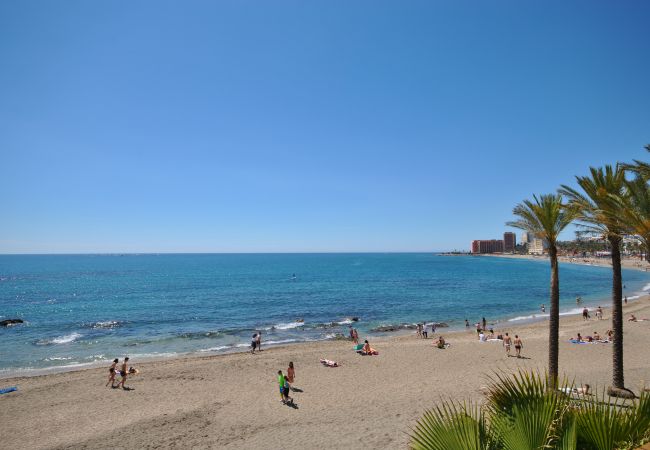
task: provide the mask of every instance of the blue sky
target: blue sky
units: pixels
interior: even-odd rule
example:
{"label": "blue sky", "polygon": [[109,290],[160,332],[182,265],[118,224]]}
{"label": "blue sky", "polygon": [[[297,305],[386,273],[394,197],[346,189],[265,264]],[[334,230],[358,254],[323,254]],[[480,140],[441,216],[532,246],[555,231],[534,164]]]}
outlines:
{"label": "blue sky", "polygon": [[595,165],[650,158],[642,146],[650,142],[650,2],[427,1],[161,1],[56,1],[0,2],[0,253],[155,252],[421,251],[468,249],[471,240],[500,237],[516,203],[536,193],[550,192]]}

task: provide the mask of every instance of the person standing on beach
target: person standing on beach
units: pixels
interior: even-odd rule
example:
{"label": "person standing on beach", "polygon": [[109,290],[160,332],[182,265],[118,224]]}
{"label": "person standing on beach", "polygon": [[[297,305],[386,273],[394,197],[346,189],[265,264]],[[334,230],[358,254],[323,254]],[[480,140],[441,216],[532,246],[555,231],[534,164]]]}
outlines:
{"label": "person standing on beach", "polygon": [[470,323],[469,323],[468,319],[465,319],[465,327],[468,328],[470,327]]}
{"label": "person standing on beach", "polygon": [[426,321],[423,325],[423,329],[422,334],[424,339],[426,339],[428,338],[428,334],[427,330],[428,324],[427,326]]}
{"label": "person standing on beach", "polygon": [[287,373],[286,378],[289,384],[289,389],[292,390],[291,386],[293,383],[295,379],[295,371],[294,367],[293,362],[289,362],[289,366],[287,370]]}
{"label": "person standing on beach", "polygon": [[117,388],[121,387],[119,386],[121,385],[124,390],[125,390],[129,389],[125,386],[125,382],[127,378],[128,372],[127,362],[129,361],[129,357],[125,357],[122,365],[120,374],[122,378],[120,382],[118,383]]}
{"label": "person standing on beach", "polygon": [[349,329],[349,334],[350,340],[354,341],[354,331],[352,326],[350,324]]}
{"label": "person standing on beach", "polygon": [[257,346],[257,350],[260,352],[262,351],[261,346],[261,335],[262,335],[261,331],[258,331],[256,341]]}
{"label": "person standing on beach", "polygon": [[486,328],[486,320],[484,316],[482,319],[482,329],[485,330]]}
{"label": "person standing on beach", "polygon": [[582,315],[583,315],[583,320],[589,320],[589,312],[588,308],[584,307]]}
{"label": "person standing on beach", "polygon": [[356,328],[353,328],[353,341],[356,346],[358,343],[358,332]]}
{"label": "person standing on beach", "polygon": [[518,335],[515,335],[514,344],[516,352],[516,357],[519,358],[521,357],[521,350],[523,347],[523,343],[521,339],[520,339]]}
{"label": "person standing on beach", "polygon": [[625,296],[624,299],[624,304],[627,305],[628,301],[627,296]]}
{"label": "person standing on beach", "polygon": [[255,350],[257,346],[257,333],[256,333],[252,336],[251,347],[251,354],[254,354]]}
{"label": "person standing on beach", "polygon": [[597,310],[596,311],[596,316],[598,320],[602,320],[603,318],[603,311],[601,306],[598,306]]}
{"label": "person standing on beach", "polygon": [[285,378],[281,370],[279,370],[278,373],[278,381],[280,394],[282,403],[286,403],[284,389],[285,382]]}
{"label": "person standing on beach", "polygon": [[116,368],[119,361],[118,357],[114,359],[112,364],[109,369],[109,378],[107,383],[106,384],[106,388],[111,383],[111,387],[115,388],[114,382],[115,380]]}
{"label": "person standing on beach", "polygon": [[417,326],[417,337],[423,338],[422,337],[423,327],[421,323],[418,323]]}
{"label": "person standing on beach", "polygon": [[506,354],[509,358],[510,354],[511,346],[512,342],[512,338],[510,337],[508,333],[505,333],[505,336],[503,340],[503,345],[505,348]]}
{"label": "person standing on beach", "polygon": [[545,313],[545,304],[542,304],[541,307],[541,312],[544,313]]}

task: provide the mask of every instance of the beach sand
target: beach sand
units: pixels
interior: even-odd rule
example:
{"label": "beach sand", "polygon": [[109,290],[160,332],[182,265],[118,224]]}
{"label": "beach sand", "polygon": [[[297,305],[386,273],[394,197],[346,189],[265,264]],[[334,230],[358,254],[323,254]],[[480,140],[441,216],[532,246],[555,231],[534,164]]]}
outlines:
{"label": "beach sand", "polygon": [[[521,335],[524,342],[523,355],[529,359],[506,358],[501,342],[478,343],[475,331],[442,334],[452,346],[445,350],[435,349],[433,339],[423,340],[411,335],[372,340],[370,344],[381,353],[375,357],[364,357],[352,352],[352,343],[343,341],[311,343],[270,348],[257,355],[245,353],[140,363],[131,361],[142,372],[128,381],[133,391],[105,388],[108,372],[106,368],[0,380],[0,387],[19,385],[18,392],[0,396],[0,434],[3,448],[20,449],[65,448],[177,448],[274,449],[357,448],[380,449],[406,448],[410,429],[423,412],[445,398],[482,400],[486,376],[496,371],[508,374],[521,369],[544,369],[547,364],[547,322],[512,327],[507,323],[495,327],[495,331]],[[560,370],[578,382],[605,388],[611,379],[611,344],[571,344],[567,340],[578,332],[587,337],[595,330],[603,335],[610,326],[609,312],[605,309],[605,320],[584,322],[580,316],[561,317],[560,346]],[[650,321],[632,323],[625,321],[625,369],[626,385],[636,391],[645,383],[650,384]],[[286,371],[289,360],[294,362],[297,376],[294,386],[303,391],[291,393],[298,408],[282,405],[275,377],[279,369]],[[650,317],[650,298],[645,297],[624,307],[626,319],[632,311],[639,318]],[[336,359],[342,367],[328,369],[319,363],[320,358]]]}

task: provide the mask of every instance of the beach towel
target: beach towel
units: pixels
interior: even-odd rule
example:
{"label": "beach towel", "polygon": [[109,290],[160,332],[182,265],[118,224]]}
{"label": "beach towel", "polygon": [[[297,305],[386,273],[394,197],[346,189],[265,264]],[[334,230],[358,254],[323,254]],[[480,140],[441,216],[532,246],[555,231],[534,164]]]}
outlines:
{"label": "beach towel", "polygon": [[330,360],[325,359],[321,359],[320,362],[324,365],[328,367],[339,367],[339,365],[337,362]]}
{"label": "beach towel", "polygon": [[363,349],[364,344],[359,344],[354,347],[355,352],[356,351],[359,351]]}
{"label": "beach towel", "polygon": [[592,342],[587,342],[579,341],[575,339],[573,339],[569,340],[570,343],[577,344],[589,344]]}
{"label": "beach towel", "polygon": [[16,391],[18,390],[18,388],[14,386],[15,387],[12,387],[0,389],[0,394],[4,394]]}

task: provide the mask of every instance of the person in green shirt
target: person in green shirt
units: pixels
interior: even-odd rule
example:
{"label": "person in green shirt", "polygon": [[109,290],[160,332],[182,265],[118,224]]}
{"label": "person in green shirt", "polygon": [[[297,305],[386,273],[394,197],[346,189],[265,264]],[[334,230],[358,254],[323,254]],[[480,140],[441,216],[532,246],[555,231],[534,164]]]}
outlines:
{"label": "person in green shirt", "polygon": [[282,371],[280,369],[278,372],[278,380],[280,393],[281,397],[281,402],[286,403],[284,391],[285,380],[285,376],[284,376]]}

